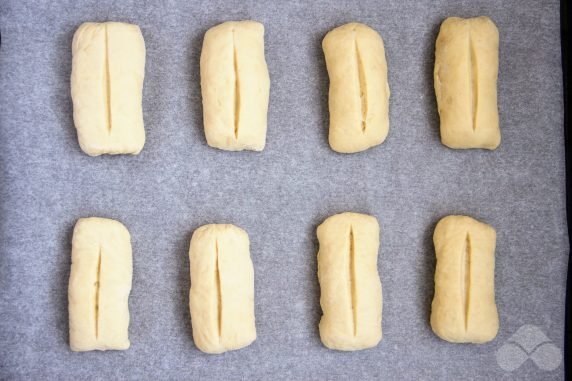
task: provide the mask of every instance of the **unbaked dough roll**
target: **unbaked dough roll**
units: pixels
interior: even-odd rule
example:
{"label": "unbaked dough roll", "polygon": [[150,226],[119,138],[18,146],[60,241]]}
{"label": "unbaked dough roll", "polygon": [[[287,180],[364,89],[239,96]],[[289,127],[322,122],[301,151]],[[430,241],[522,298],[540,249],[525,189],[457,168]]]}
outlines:
{"label": "unbaked dough roll", "polygon": [[327,348],[347,351],[364,349],[376,346],[382,338],[382,293],[381,284],[377,269],[377,263],[379,244],[379,227],[376,217],[354,213],[341,213],[328,218],[316,229],[319,242],[318,263],[318,276],[321,289],[320,302],[323,314],[319,324],[319,329],[322,342]]}
{"label": "unbaked dough roll", "polygon": [[432,303],[431,324],[433,331],[444,340],[459,343],[482,343],[490,341],[496,337],[499,327],[499,321],[494,292],[494,273],[496,232],[492,227],[467,216],[448,216],[439,221],[435,229],[433,237],[437,260],[435,274],[435,295]]}
{"label": "unbaked dough roll", "polygon": [[252,343],[256,338],[254,307],[254,272],[249,250],[249,238],[245,231],[233,225],[225,224],[212,224],[200,227],[193,234],[189,249],[191,286],[190,291],[190,308],[193,336],[196,346],[202,351],[208,353],[220,353],[245,347]]}
{"label": "unbaked dough roll", "polygon": [[442,23],[436,43],[434,77],[434,83],[441,125],[440,129],[442,143],[451,148],[461,149],[474,148],[495,149],[501,141],[497,103],[497,91],[499,35],[497,27],[488,17],[481,17],[466,19],[451,16]]}
{"label": "unbaked dough roll", "polygon": [[358,23],[349,23],[334,29],[325,36],[322,44],[325,56],[328,74],[330,79],[329,98],[330,125],[329,130],[329,141],[331,148],[335,151],[343,153],[350,153],[362,151],[382,143],[388,134],[389,126],[388,106],[390,93],[387,76],[387,68],[383,40],[377,32],[366,25]]}
{"label": "unbaked dough roll", "polygon": [[73,102],[73,116],[78,135],[79,144],[84,152],[91,156],[97,156],[103,154],[138,154],[143,148],[145,141],[142,107],[142,92],[145,68],[145,46],[142,34],[137,25],[116,22],[94,23],[88,22],[81,25],[75,33],[72,44],[71,94]]}
{"label": "unbaked dough roll", "polygon": [[132,281],[132,254],[129,231],[119,222],[108,218],[80,218],[75,225],[72,241],[72,259],[68,293],[69,303],[70,348],[74,351],[107,350],[123,350],[129,348],[130,344],[128,337],[129,315],[128,302]]}
{"label": "unbaked dough roll", "polygon": [[270,83],[269,75],[264,54],[264,25],[254,21],[229,21],[216,26],[208,30],[205,35],[200,60],[201,88],[202,92],[204,125],[207,143],[213,147],[231,151],[246,150],[261,151],[265,147]]}

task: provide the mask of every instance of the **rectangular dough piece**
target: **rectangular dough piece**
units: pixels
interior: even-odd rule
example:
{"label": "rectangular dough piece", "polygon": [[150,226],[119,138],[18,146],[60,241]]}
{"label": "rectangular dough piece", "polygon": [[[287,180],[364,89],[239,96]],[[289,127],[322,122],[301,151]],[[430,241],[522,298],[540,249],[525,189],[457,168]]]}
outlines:
{"label": "rectangular dough piece", "polygon": [[447,341],[458,343],[482,343],[490,341],[496,337],[499,327],[499,319],[495,302],[494,277],[496,231],[490,226],[467,216],[447,216],[439,221],[435,229],[433,237],[437,260],[435,274],[435,291],[430,319],[432,328],[436,335]]}
{"label": "rectangular dough piece", "polygon": [[389,126],[389,101],[390,93],[387,75],[387,66],[383,40],[377,32],[366,25],[358,23],[349,23],[334,29],[325,36],[322,44],[330,81],[329,94],[329,110],[330,114],[329,143],[333,150],[342,153],[352,153],[362,151],[382,143],[388,134]]}
{"label": "rectangular dough piece", "polygon": [[441,139],[443,144],[453,149],[481,148],[493,150],[500,144],[501,139],[497,103],[497,91],[499,36],[497,26],[487,17],[465,19],[450,17],[443,22],[436,42],[434,76],[434,83],[440,120]]}
{"label": "rectangular dough piece", "polygon": [[215,354],[248,346],[256,339],[256,333],[254,309],[254,272],[249,250],[249,241],[248,234],[240,228],[229,224],[210,224],[198,228],[192,235],[189,252],[191,285],[190,292],[190,310],[193,336],[196,346],[203,352]]}
{"label": "rectangular dough piece", "polygon": [[78,219],[74,229],[72,243],[72,259],[68,293],[69,305],[70,348],[74,351],[107,350],[124,350],[129,348],[130,344],[128,337],[129,316],[128,301],[132,283],[132,252],[129,232],[121,222],[109,219],[92,217]]}
{"label": "rectangular dough piece", "polygon": [[264,53],[264,25],[254,21],[229,21],[216,26],[207,31],[204,38],[200,61],[200,70],[205,134],[208,146],[231,151],[248,150],[261,151],[265,147],[270,81]]}
{"label": "rectangular dough piece", "polygon": [[142,106],[142,93],[145,70],[145,45],[140,29],[137,25],[116,22],[94,23],[88,22],[81,25],[75,33],[72,44],[71,94],[73,102],[73,116],[81,149],[90,156],[97,156],[103,154],[138,154],[143,148],[145,141]]}
{"label": "rectangular dough piece", "polygon": [[320,336],[324,345],[331,349],[349,351],[370,348],[376,346],[382,338],[382,289],[377,267],[379,243],[379,227],[376,217],[354,213],[343,213],[329,217],[316,229],[319,242],[318,263],[318,276],[321,289],[320,302],[323,312],[319,325]]}

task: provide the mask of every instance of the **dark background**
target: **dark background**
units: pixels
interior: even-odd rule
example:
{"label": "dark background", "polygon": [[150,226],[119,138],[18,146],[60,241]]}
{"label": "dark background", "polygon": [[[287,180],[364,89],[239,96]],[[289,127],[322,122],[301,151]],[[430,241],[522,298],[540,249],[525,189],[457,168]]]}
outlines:
{"label": "dark background", "polygon": [[[572,105],[570,97],[572,89],[572,38],[570,28],[572,24],[572,14],[570,8],[569,0],[561,0],[561,7],[562,50],[563,77],[564,85],[564,124],[566,151],[566,190],[568,230],[568,236],[572,238],[572,134],[571,130],[572,126],[571,120],[572,114],[570,108]],[[567,379],[572,379],[572,305],[572,261],[569,260],[568,265],[566,308],[566,317],[565,340],[566,375]]]}

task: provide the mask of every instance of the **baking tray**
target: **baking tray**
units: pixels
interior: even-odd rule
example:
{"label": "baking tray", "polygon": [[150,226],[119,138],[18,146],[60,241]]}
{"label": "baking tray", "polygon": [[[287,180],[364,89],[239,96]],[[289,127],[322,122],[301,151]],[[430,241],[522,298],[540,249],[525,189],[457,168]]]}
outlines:
{"label": "baking tray", "polygon": [[[107,1],[33,2],[6,0],[0,6],[0,379],[286,379],[452,379],[471,378],[562,379],[566,272],[569,248],[565,212],[563,98],[558,1],[336,1],[294,2],[218,1]],[[148,49],[143,103],[147,142],[140,156],[89,157],[80,151],[73,123],[69,86],[72,35],[82,21],[128,21],[140,25]],[[383,285],[383,341],[374,349],[350,353],[327,350],[320,342],[317,326],[321,314],[317,277],[315,228],[328,216],[346,210],[376,215],[382,228],[379,270]],[[272,79],[266,147],[263,152],[224,152],[205,145],[199,79],[199,58],[204,31],[222,21],[254,18],[266,26],[266,58]],[[500,29],[499,109],[503,141],[497,151],[451,150],[441,144],[432,77],[435,39],[442,19],[451,16],[489,15]],[[128,351],[72,353],[68,345],[67,286],[70,266],[71,234],[77,218],[97,215],[121,220],[132,234],[134,268],[130,328],[131,347]],[[188,304],[188,248],[191,232],[201,225],[215,222],[235,223],[249,232],[255,272],[255,295],[258,339],[248,348],[216,356],[203,354],[193,345]],[[500,332],[493,342],[482,345],[454,345],[436,338],[428,325],[435,263],[432,235],[436,222],[447,214],[468,214],[497,228],[496,298],[500,315]],[[382,145],[358,154],[340,155],[328,148],[327,74],[320,42],[328,30],[350,21],[364,22],[384,37],[391,89],[389,137]],[[553,350],[548,362],[538,361],[540,346]],[[515,360],[498,355],[508,351],[526,360],[514,370]],[[526,340],[537,345],[522,355]]]}

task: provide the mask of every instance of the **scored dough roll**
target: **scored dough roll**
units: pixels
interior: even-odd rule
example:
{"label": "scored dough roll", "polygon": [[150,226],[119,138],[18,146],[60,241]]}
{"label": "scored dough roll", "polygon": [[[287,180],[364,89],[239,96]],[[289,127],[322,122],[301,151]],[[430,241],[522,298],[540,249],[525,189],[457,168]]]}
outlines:
{"label": "scored dough roll", "polygon": [[451,148],[460,149],[475,148],[496,149],[501,141],[497,103],[497,91],[499,35],[497,28],[489,17],[481,17],[466,19],[451,16],[442,23],[436,43],[434,77],[434,83],[440,120],[441,139],[443,144]]}
{"label": "scored dough roll", "polygon": [[341,213],[328,218],[316,229],[319,242],[318,263],[318,275],[321,291],[320,302],[323,314],[319,324],[319,329],[322,342],[327,348],[347,351],[364,349],[376,346],[382,338],[382,291],[377,266],[379,243],[379,226],[376,217],[355,213]]}
{"label": "scored dough roll", "polygon": [[256,338],[254,307],[254,272],[249,250],[249,238],[245,231],[233,225],[225,224],[213,224],[200,227],[192,235],[189,252],[191,285],[190,292],[190,308],[193,336],[196,345],[201,351],[214,354],[242,348],[251,344]]}
{"label": "scored dough roll", "polygon": [[143,148],[145,141],[142,106],[142,93],[145,70],[145,45],[140,29],[137,25],[116,22],[94,23],[88,22],[81,25],[74,35],[72,46],[71,94],[73,102],[73,116],[81,149],[90,156],[97,156],[103,154],[138,154]]}
{"label": "scored dough roll", "polygon": [[70,348],[74,351],[107,350],[123,350],[129,348],[130,344],[128,337],[129,316],[128,301],[132,280],[132,254],[129,231],[120,222],[109,219],[92,217],[79,219],[75,225],[72,241],[72,259],[68,293],[69,303]]}
{"label": "scored dough roll", "polygon": [[499,329],[499,322],[494,289],[494,276],[496,231],[490,226],[467,216],[447,216],[439,221],[435,229],[433,237],[437,260],[435,272],[435,291],[430,320],[433,331],[444,340],[459,343],[484,343],[494,339]]}
{"label": "scored dough roll", "polygon": [[265,147],[270,83],[269,75],[264,54],[264,27],[261,23],[253,21],[229,21],[216,26],[208,30],[205,35],[200,60],[200,68],[204,126],[207,143],[213,147],[229,151],[248,150],[261,151]]}
{"label": "scored dough roll", "polygon": [[358,23],[349,23],[334,29],[325,36],[322,45],[325,57],[330,82],[329,93],[329,110],[330,114],[329,141],[331,148],[335,151],[342,153],[352,153],[365,150],[373,146],[381,144],[386,138],[389,128],[389,101],[390,93],[387,76],[387,68],[383,40],[377,32],[366,25]]}

